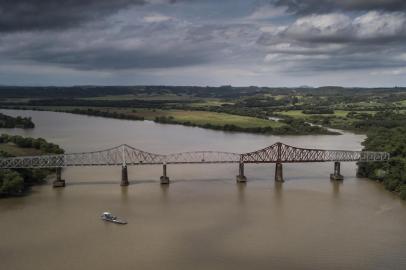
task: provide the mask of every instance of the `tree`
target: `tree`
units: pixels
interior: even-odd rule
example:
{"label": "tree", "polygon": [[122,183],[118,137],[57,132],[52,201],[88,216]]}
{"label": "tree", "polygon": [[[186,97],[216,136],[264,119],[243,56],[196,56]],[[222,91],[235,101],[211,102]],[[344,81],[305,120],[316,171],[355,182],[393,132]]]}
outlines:
{"label": "tree", "polygon": [[1,170],[0,173],[0,193],[8,194],[21,193],[24,187],[24,182],[23,178],[20,174],[15,171],[9,170]]}

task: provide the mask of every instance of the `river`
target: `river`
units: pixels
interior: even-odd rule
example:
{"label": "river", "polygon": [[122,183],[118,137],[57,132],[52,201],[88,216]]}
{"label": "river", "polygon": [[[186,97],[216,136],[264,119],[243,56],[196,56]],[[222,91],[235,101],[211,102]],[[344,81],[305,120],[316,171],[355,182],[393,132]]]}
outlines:
{"label": "river", "polygon": [[[355,269],[359,270],[406,269],[406,203],[374,181],[355,178],[355,163],[342,163],[342,174],[346,177],[342,183],[330,182],[329,175],[333,169],[332,163],[284,164],[285,183],[277,184],[273,182],[274,165],[246,165],[247,185],[236,185],[237,165],[168,165],[168,175],[173,183],[167,187],[160,186],[159,179],[162,172],[160,166],[129,167],[130,187],[120,188],[120,167],[67,168],[62,172],[67,183],[66,189],[53,189],[49,184],[35,187],[29,197],[0,199],[0,267],[5,270],[90,269],[188,269]],[[5,133],[44,138],[60,145],[68,152],[100,150],[125,143],[150,152],[165,153],[198,150],[215,150],[237,152],[253,151],[280,141],[294,146],[329,149],[360,150],[365,136],[347,133],[337,136],[271,136],[214,131],[197,128],[136,121],[120,120],[51,112],[0,110],[10,115],[32,116],[36,126],[34,130],[0,129],[0,133]],[[126,219],[129,225],[122,226],[102,222],[98,217],[106,209]]]}

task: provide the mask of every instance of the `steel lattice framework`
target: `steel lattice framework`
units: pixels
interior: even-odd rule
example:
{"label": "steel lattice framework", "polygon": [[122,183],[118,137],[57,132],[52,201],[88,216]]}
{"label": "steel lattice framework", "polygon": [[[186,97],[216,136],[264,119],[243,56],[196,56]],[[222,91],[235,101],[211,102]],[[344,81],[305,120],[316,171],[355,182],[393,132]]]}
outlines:
{"label": "steel lattice framework", "polygon": [[336,161],[340,162],[351,161],[360,161],[364,162],[373,161],[386,161],[390,158],[389,153],[383,152],[352,151],[336,150],[306,149],[291,146],[281,143],[276,143],[268,147],[254,152],[240,154],[236,153],[212,151],[207,151],[187,152],[163,155],[151,153],[137,149],[127,145],[123,145],[102,151],[78,153],[54,155],[28,156],[8,158],[0,158],[0,168],[4,169],[17,168],[55,168],[77,166],[110,166],[133,165],[175,164],[216,163],[282,163],[321,162]]}

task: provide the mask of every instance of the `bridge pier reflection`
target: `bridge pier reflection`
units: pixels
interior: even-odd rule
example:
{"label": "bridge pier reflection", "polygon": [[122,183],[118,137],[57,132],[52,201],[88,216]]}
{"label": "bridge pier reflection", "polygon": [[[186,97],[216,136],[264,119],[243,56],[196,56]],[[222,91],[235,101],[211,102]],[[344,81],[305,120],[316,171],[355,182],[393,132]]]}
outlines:
{"label": "bridge pier reflection", "polygon": [[170,182],[170,180],[168,176],[167,175],[167,165],[165,162],[163,165],[163,174],[160,178],[161,185],[168,185]]}
{"label": "bridge pier reflection", "polygon": [[65,187],[65,180],[62,180],[62,169],[63,168],[59,167],[57,168],[56,169],[56,179],[53,183],[53,186],[54,188]]}
{"label": "bridge pier reflection", "polygon": [[277,162],[275,168],[275,181],[278,182],[284,182],[283,175],[283,166],[281,162]]}
{"label": "bridge pier reflection", "polygon": [[128,170],[126,165],[123,165],[122,168],[121,180],[121,184],[119,185],[124,186],[129,186],[128,175]]}
{"label": "bridge pier reflection", "polygon": [[333,180],[339,181],[344,180],[344,177],[341,175],[340,170],[340,162],[337,162],[337,160],[334,164],[334,173],[332,174],[330,174],[330,179]]}
{"label": "bridge pier reflection", "polygon": [[237,184],[238,183],[243,183],[247,182],[247,179],[244,173],[244,164],[245,163],[241,162],[239,164],[239,173],[236,177]]}

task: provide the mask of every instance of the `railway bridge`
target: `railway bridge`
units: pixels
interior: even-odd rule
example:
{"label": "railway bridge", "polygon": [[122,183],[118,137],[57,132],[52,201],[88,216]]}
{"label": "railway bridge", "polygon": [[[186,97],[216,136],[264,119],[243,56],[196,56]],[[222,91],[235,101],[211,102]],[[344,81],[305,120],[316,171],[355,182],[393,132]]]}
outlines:
{"label": "railway bridge", "polygon": [[295,147],[278,142],[263,149],[247,153],[237,153],[213,151],[205,151],[187,152],[168,154],[156,154],[137,149],[125,144],[120,146],[100,151],[79,153],[14,157],[0,159],[0,169],[35,168],[56,168],[56,179],[53,183],[53,187],[65,187],[65,182],[62,178],[62,168],[66,167],[85,166],[122,166],[121,183],[122,186],[129,186],[127,166],[156,165],[161,165],[164,170],[160,179],[161,184],[169,184],[170,180],[167,174],[167,166],[173,164],[214,164],[233,163],[238,164],[238,174],[236,178],[237,182],[246,182],[247,180],[244,171],[244,165],[252,163],[275,163],[275,181],[283,182],[283,163],[331,162],[335,163],[333,173],[329,176],[333,180],[343,180],[340,170],[340,162],[370,162],[387,161],[390,157],[389,153],[381,152],[334,150],[310,149]]}

